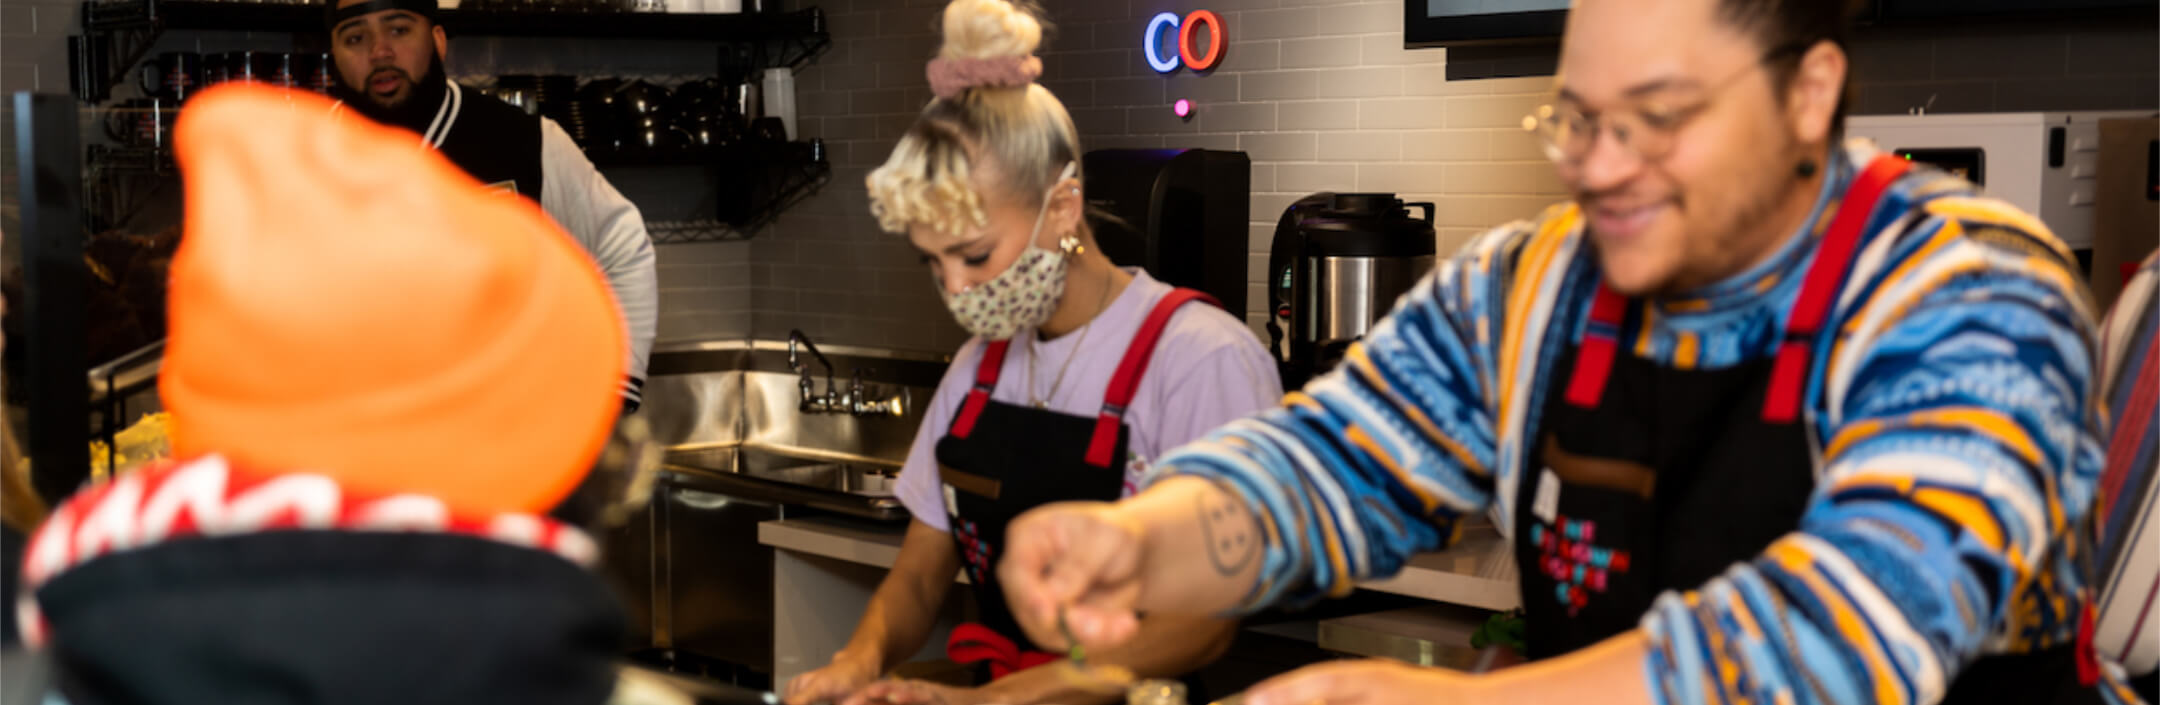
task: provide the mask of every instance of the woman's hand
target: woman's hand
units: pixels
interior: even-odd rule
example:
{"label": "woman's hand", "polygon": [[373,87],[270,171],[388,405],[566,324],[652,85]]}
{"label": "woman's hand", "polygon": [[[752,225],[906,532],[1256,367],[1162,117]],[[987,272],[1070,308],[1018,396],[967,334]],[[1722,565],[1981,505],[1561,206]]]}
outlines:
{"label": "woman's hand", "polygon": [[1372,659],[1340,661],[1312,666],[1269,679],[1246,692],[1246,705],[1423,705],[1427,703],[1459,703],[1472,704],[1501,701],[1488,697],[1486,683],[1480,677],[1444,669],[1414,666],[1394,661]]}
{"label": "woman's hand", "polygon": [[824,667],[797,675],[788,685],[785,701],[787,705],[807,705],[840,701],[862,689],[877,679],[879,670],[876,660],[844,651],[835,655],[832,662]]}
{"label": "woman's hand", "polygon": [[893,679],[875,682],[857,691],[841,705],[983,705],[987,702],[984,692],[979,689],[947,686],[926,681]]}

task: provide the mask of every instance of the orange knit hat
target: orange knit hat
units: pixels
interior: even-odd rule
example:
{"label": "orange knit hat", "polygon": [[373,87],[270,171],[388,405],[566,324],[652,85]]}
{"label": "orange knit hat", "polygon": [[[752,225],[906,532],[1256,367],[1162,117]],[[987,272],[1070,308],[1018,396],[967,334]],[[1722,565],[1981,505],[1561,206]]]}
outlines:
{"label": "orange knit hat", "polygon": [[194,98],[176,126],[177,155],[185,183],[185,235],[171,267],[169,333],[159,389],[172,417],[173,450],[180,459],[218,452],[245,466],[322,473],[358,492],[434,495],[458,512],[545,511],[571,492],[604,446],[619,408],[627,329],[597,264],[531,202],[487,190],[408,132],[333,114],[331,101],[304,92],[230,83]]}

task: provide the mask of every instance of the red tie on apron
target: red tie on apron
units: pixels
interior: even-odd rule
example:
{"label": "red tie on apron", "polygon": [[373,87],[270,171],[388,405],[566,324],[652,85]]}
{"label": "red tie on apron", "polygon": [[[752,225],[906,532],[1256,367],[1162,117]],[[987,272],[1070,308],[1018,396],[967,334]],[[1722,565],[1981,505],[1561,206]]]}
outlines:
{"label": "red tie on apron", "polygon": [[1010,341],[992,341],[986,344],[973,386],[962,403],[945,438],[939,440],[938,461],[952,470],[998,481],[1002,491],[993,496],[975,496],[963,491],[950,495],[953,537],[978,602],[980,623],[958,625],[947,644],[947,655],[958,664],[985,663],[993,679],[1060,659],[1060,655],[1028,650],[1016,621],[1010,615],[992,569],[1007,523],[1022,512],[1050,501],[1080,500],[1113,501],[1124,484],[1126,450],[1123,418],[1165,329],[1176,310],[1191,302],[1203,302],[1221,307],[1213,298],[1194,290],[1176,289],[1160,298],[1135,332],[1104,394],[1104,402],[1095,418],[1017,407],[992,401]]}
{"label": "red tie on apron", "polygon": [[[1798,418],[1815,341],[1849,269],[1853,254],[1883,193],[1910,168],[1910,161],[1880,155],[1859,175],[1848,190],[1820,244],[1792,308],[1774,364],[1771,381],[1760,417],[1771,423],[1789,423]],[[1584,408],[1596,408],[1601,400],[1617,348],[1617,341],[1628,300],[1601,284],[1594,299],[1566,396],[1568,403]]]}

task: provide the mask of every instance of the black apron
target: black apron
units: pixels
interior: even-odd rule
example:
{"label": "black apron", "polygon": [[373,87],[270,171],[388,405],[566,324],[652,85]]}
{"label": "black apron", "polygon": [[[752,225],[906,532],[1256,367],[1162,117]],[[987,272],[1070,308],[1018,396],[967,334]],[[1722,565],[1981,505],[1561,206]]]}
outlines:
{"label": "black apron", "polygon": [[947,646],[954,662],[987,664],[992,679],[1063,657],[1024,648],[1028,640],[1010,610],[995,571],[1009,523],[1024,512],[1044,504],[1063,501],[1116,501],[1123,494],[1130,430],[1122,421],[1167,322],[1178,307],[1196,300],[1221,306],[1199,291],[1178,288],[1159,300],[1131,341],[1107,389],[1101,413],[1091,418],[991,401],[1010,341],[995,341],[987,344],[978,369],[977,380],[936,449],[952,535],[976,599],[979,622],[959,625]]}
{"label": "black apron", "polygon": [[[1523,478],[1516,505],[1515,547],[1530,659],[1562,655],[1635,628],[1659,593],[1697,588],[1736,564],[1756,557],[1774,540],[1797,529],[1814,484],[1813,451],[1800,410],[1816,336],[1847,273],[1855,248],[1881,195],[1909,165],[1883,156],[1859,175],[1827,232],[1791,312],[1776,356],[1717,370],[1667,368],[1618,350],[1622,332],[1640,329],[1640,308],[1601,285],[1581,341],[1560,358],[1554,370],[1573,370],[1565,386],[1551,385],[1530,450],[1537,472]],[[1944,703],[2035,703],[2092,701],[2092,689],[2078,687],[2072,649],[2066,646],[2029,654],[1991,657],[1970,665],[1952,685]]]}

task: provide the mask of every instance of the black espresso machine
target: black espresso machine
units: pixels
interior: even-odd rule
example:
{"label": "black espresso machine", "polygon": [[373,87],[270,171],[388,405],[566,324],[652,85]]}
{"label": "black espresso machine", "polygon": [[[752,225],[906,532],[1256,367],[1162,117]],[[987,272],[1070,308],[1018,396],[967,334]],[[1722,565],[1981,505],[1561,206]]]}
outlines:
{"label": "black espresso machine", "polygon": [[1083,158],[1085,194],[1098,243],[1105,255],[1118,265],[1140,267],[1158,279],[1175,286],[1197,289],[1217,298],[1234,317],[1244,321],[1248,310],[1248,250],[1250,207],[1250,160],[1244,152],[1195,149],[1110,149],[1090,151]]}
{"label": "black espresso machine", "polygon": [[[1270,303],[1269,331],[1273,353],[1279,357],[1285,389],[1296,388],[1339,363],[1351,343],[1358,340],[1435,265],[1434,203],[1406,203],[1391,194],[1357,193],[1318,193],[1300,199],[1283,212],[1273,239],[1264,284]],[[1422,210],[1422,216],[1412,216],[1411,209]]]}

